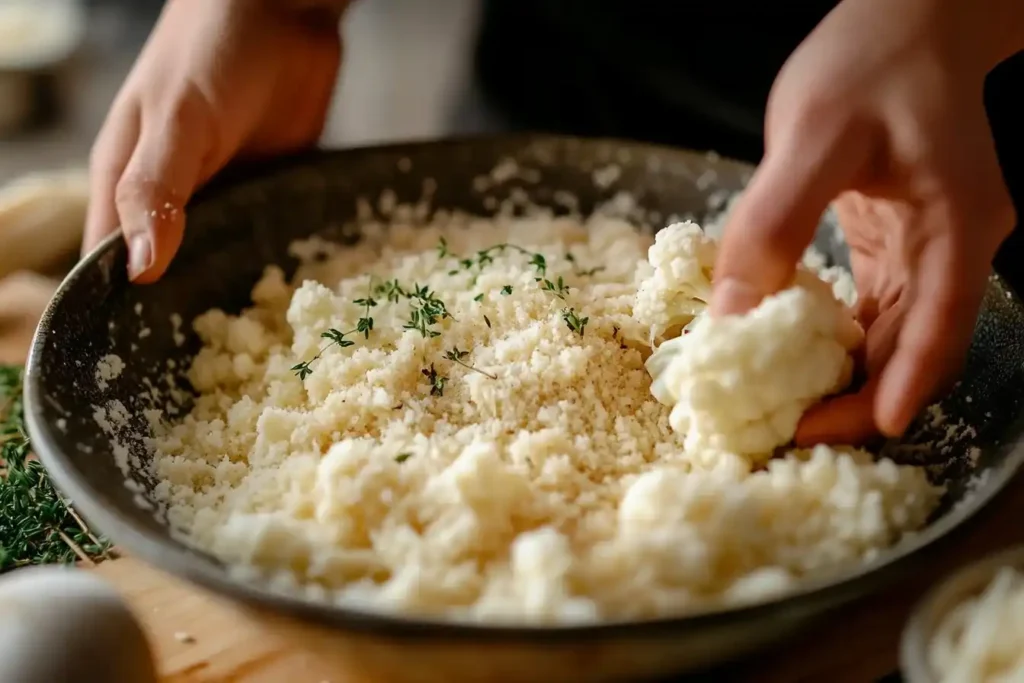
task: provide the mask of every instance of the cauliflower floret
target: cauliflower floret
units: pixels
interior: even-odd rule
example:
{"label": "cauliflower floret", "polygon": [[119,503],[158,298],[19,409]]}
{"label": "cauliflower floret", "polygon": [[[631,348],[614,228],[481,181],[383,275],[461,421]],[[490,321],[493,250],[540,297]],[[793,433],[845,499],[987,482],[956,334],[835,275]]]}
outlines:
{"label": "cauliflower floret", "polygon": [[705,309],[711,293],[711,272],[717,250],[716,242],[706,235],[696,223],[687,221],[670,225],[656,233],[655,242],[648,250],[648,261],[655,269],[651,276],[642,281],[637,292],[633,315],[642,324],[650,327],[650,342],[652,346],[673,328],[688,324]]}
{"label": "cauliflower floret", "polygon": [[670,418],[671,427],[684,436],[687,450],[709,449],[741,454],[758,462],[768,459],[775,448],[789,442],[804,411],[822,397],[846,387],[853,367],[850,352],[860,344],[863,334],[848,308],[834,297],[831,287],[808,271],[799,270],[794,286],[764,300],[758,307],[744,315],[719,317],[700,316],[688,334],[666,342],[648,359],[647,368],[653,379],[651,392],[661,403],[674,406]]}

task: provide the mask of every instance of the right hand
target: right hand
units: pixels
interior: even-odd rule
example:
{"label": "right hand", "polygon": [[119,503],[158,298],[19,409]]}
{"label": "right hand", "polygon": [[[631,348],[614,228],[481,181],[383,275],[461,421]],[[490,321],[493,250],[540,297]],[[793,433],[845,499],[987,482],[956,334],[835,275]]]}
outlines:
{"label": "right hand", "polygon": [[90,161],[90,201],[83,244],[85,254],[120,226],[129,249],[128,277],[137,283],[153,283],[162,276],[180,245],[185,227],[184,207],[195,190],[236,156],[253,157],[269,156],[313,146],[321,134],[342,57],[338,21],[345,0],[170,0],[114,102],[92,150]]}

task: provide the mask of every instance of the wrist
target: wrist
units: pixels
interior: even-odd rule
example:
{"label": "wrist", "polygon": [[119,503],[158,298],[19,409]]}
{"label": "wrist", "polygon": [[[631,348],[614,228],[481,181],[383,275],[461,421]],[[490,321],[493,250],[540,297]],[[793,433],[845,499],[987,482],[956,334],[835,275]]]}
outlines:
{"label": "wrist", "polygon": [[333,22],[335,26],[353,0],[241,0],[250,4],[254,2],[261,6],[267,12],[278,15],[298,15],[306,17],[312,17],[326,24]]}
{"label": "wrist", "polygon": [[927,0],[932,6],[932,11],[941,16],[940,23],[947,27],[944,38],[953,41],[960,46],[960,57],[969,64],[976,66],[985,74],[1006,59],[1024,49],[1024,0]]}

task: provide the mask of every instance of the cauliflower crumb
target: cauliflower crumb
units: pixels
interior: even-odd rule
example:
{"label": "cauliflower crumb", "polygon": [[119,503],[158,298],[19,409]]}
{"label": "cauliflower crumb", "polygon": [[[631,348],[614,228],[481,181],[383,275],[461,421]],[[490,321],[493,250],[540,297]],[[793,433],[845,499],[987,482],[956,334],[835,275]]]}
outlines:
{"label": "cauliflower crumb", "polygon": [[109,387],[109,383],[119,377],[125,368],[125,364],[122,358],[114,354],[109,354],[102,357],[96,364],[94,376],[97,386],[101,391],[105,391]]}
{"label": "cauliflower crumb", "polygon": [[[155,496],[167,509],[167,518],[186,541],[224,560],[236,575],[322,600],[376,609],[471,620],[560,623],[673,614],[707,605],[762,600],[791,589],[795,582],[866,558],[922,524],[940,495],[920,471],[858,451],[816,447],[767,462],[748,456],[764,441],[779,441],[807,399],[839,385],[849,343],[838,334],[840,313],[812,287],[785,292],[747,319],[698,324],[688,336],[724,344],[722,351],[686,352],[702,391],[732,392],[725,375],[758,395],[746,400],[745,420],[732,426],[717,417],[712,426],[739,430],[713,447],[677,425],[676,411],[655,399],[645,362],[654,343],[699,313],[709,288],[714,245],[690,222],[651,237],[614,218],[474,218],[451,215],[431,225],[365,224],[362,242],[302,268],[291,284],[272,267],[253,291],[254,306],[237,316],[211,310],[192,323],[202,344],[188,375],[199,395],[182,421],[151,419]],[[688,381],[677,367],[660,383],[684,395]],[[751,332],[766,334],[765,349],[751,347]]]}

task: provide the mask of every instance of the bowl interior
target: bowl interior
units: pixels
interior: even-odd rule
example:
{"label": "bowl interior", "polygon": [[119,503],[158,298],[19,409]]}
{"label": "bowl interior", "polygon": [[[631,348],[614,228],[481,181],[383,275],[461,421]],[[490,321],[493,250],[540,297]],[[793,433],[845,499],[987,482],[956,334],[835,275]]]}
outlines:
{"label": "bowl interior", "polygon": [[[188,230],[179,255],[164,279],[154,286],[131,287],[125,277],[126,252],[117,236],[80,264],[62,286],[41,323],[30,360],[26,384],[28,418],[36,448],[58,484],[90,520],[129,551],[171,571],[247,600],[270,600],[258,587],[238,586],[227,580],[220,563],[179,543],[170,536],[151,493],[155,483],[148,473],[143,411],[156,408],[174,414],[188,408],[190,389],[184,374],[199,345],[189,321],[212,307],[235,313],[248,304],[251,287],[270,263],[292,274],[299,263],[287,250],[292,241],[316,235],[346,244],[359,239],[359,216],[374,213],[379,220],[392,203],[411,203],[424,215],[441,208],[488,215],[500,205],[522,211],[529,206],[549,207],[558,213],[609,210],[653,230],[681,217],[703,221],[722,210],[729,195],[745,186],[752,169],[747,165],[702,154],[630,143],[529,136],[402,145],[317,154],[285,160],[271,166],[228,173],[198,196],[188,211]],[[897,460],[927,465],[936,479],[949,483],[949,493],[932,526],[905,544],[881,554],[876,561],[807,588],[808,592],[860,577],[919,548],[963,521],[1000,489],[1020,464],[1021,400],[1024,395],[1024,348],[1018,336],[1024,317],[1019,301],[995,277],[987,295],[963,383],[901,443],[888,444],[885,451]],[[815,245],[835,262],[846,263],[846,254],[834,222],[824,221]],[[108,353],[120,356],[128,364],[117,380],[97,382],[97,362]],[[274,607],[291,608],[293,603],[277,601]],[[118,462],[130,472],[127,484]],[[341,615],[345,610],[317,608]]]}

